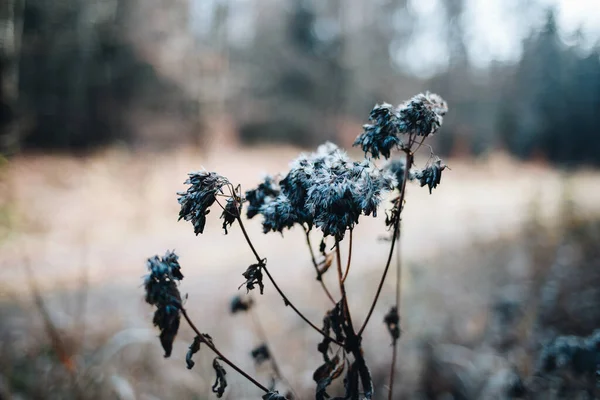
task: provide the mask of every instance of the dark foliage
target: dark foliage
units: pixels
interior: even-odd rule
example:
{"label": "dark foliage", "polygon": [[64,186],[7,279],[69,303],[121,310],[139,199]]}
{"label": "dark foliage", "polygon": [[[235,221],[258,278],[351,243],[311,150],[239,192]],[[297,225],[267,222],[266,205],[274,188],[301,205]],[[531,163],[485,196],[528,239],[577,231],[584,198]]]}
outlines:
{"label": "dark foliage", "polygon": [[212,391],[216,394],[217,398],[221,398],[222,397],[227,386],[226,376],[226,372],[225,370],[218,361],[219,359],[217,356],[213,361],[213,368],[216,374],[216,378],[215,382],[212,387]]}
{"label": "dark foliage", "polygon": [[197,335],[190,346],[186,355],[186,364],[188,369],[192,369],[194,367],[195,363],[192,359],[193,355],[199,351],[200,350],[201,338]]}
{"label": "dark foliage", "polygon": [[317,383],[316,394],[316,399],[321,400],[331,397],[327,394],[326,390],[329,385],[342,374],[345,366],[344,362],[336,355],[335,357],[327,361],[319,367],[316,370],[313,375],[313,380]]}

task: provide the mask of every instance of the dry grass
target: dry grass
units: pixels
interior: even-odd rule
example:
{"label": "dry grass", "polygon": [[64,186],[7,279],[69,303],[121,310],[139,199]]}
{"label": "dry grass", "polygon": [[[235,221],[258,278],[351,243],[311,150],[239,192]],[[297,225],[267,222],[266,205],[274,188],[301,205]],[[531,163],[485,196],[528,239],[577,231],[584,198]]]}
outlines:
{"label": "dry grass", "polygon": [[[177,222],[178,206],[175,193],[182,188],[187,171],[204,167],[222,174],[249,189],[264,172],[283,171],[299,150],[290,148],[271,149],[230,149],[203,155],[187,151],[157,154],[133,154],[116,149],[84,158],[60,156],[23,156],[12,160],[2,171],[0,243],[0,317],[5,347],[1,354],[14,360],[1,369],[0,391],[28,393],[27,397],[39,397],[35,390],[60,391],[75,381],[89,397],[154,398],[203,398],[209,391],[207,384],[212,377],[208,356],[191,372],[185,370],[183,358],[192,333],[183,330],[171,360],[163,360],[151,323],[150,309],[143,304],[140,285],[146,257],[176,248],[186,277],[181,291],[189,293],[188,308],[203,330],[211,334],[228,354],[252,371],[248,350],[257,343],[244,317],[231,317],[224,313],[252,256],[236,229],[224,237],[216,214],[210,216],[205,236],[195,237],[189,223]],[[486,312],[495,283],[493,272],[477,258],[461,255],[475,243],[486,244],[500,239],[507,242],[517,238],[533,207],[541,225],[552,230],[560,223],[564,193],[568,193],[580,215],[600,215],[600,175],[589,170],[570,174],[567,181],[557,170],[516,163],[500,155],[482,163],[453,160],[441,186],[430,196],[425,188],[409,187],[401,250],[408,266],[401,355],[404,383],[418,380],[410,363],[417,361],[416,343],[425,335],[442,335],[454,323],[453,334],[476,338],[486,324]],[[295,303],[301,303],[308,317],[319,322],[328,302],[313,279],[309,256],[303,245],[303,232],[287,232],[284,238],[262,235],[258,220],[248,225],[259,252],[268,256],[272,272]],[[312,388],[311,375],[319,360],[314,349],[319,338],[301,324],[267,285],[266,294],[258,300],[263,324],[270,326],[271,342],[283,368],[296,388]],[[355,233],[354,275],[349,278],[350,306],[361,320],[373,295],[388,245],[377,239],[384,233],[382,220],[370,219],[360,223]],[[62,381],[53,375],[68,376],[55,360],[38,312],[31,302],[31,291],[23,266],[29,264],[53,322],[58,328],[74,361],[74,376]],[[388,364],[389,351],[380,345],[389,341],[384,326],[373,323],[365,334],[372,366]],[[391,289],[383,298],[373,321],[380,320],[393,298]],[[241,398],[248,386],[230,372],[236,398]],[[468,316],[465,320],[450,322],[442,314],[450,309]],[[519,265],[519,252],[514,250],[506,264]]]}

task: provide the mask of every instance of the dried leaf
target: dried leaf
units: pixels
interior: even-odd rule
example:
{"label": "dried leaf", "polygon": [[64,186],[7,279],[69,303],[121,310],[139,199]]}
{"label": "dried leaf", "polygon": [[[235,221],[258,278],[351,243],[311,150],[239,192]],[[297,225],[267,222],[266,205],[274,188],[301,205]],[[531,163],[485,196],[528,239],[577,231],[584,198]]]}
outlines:
{"label": "dried leaf", "polygon": [[222,397],[227,386],[227,382],[225,377],[226,373],[225,369],[221,365],[218,361],[218,356],[213,361],[213,367],[216,373],[216,378],[215,382],[212,387],[213,394],[214,392],[218,398]]}
{"label": "dried leaf", "polygon": [[341,375],[345,367],[344,362],[340,363],[340,358],[336,355],[333,359],[327,361],[318,368],[313,374],[313,378],[317,384],[316,393],[316,400],[320,400],[330,398],[326,391],[327,387],[336,379]]}
{"label": "dried leaf", "polygon": [[201,339],[200,336],[196,336],[190,346],[186,355],[186,361],[187,367],[188,369],[192,369],[196,363],[192,360],[192,356],[200,350]]}
{"label": "dried leaf", "polygon": [[244,278],[246,278],[246,282],[243,283],[240,288],[245,284],[248,292],[254,289],[256,284],[258,285],[262,296],[264,289],[264,285],[262,281],[263,277],[262,272],[262,267],[265,265],[263,261],[262,263],[251,264],[243,274]]}

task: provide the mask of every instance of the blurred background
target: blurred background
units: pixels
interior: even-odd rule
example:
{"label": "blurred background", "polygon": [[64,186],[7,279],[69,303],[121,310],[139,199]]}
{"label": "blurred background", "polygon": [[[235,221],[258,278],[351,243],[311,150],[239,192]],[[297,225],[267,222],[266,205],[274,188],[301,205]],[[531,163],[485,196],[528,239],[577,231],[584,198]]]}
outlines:
{"label": "blurred background", "polygon": [[[224,236],[215,211],[203,236],[195,237],[190,224],[177,221],[176,192],[182,190],[188,170],[211,169],[248,189],[257,184],[263,173],[283,172],[295,155],[328,140],[348,149],[355,159],[363,155],[350,147],[376,102],[398,103],[425,89],[439,93],[450,105],[442,130],[429,142],[451,167],[433,195],[415,185],[408,190],[402,241],[404,272],[399,376],[394,393],[405,399],[492,399],[519,396],[517,381],[535,398],[595,398],[599,395],[593,376],[539,376],[539,355],[557,335],[589,336],[600,326],[600,144],[600,13],[594,0],[86,0],[3,0],[0,5],[0,398],[119,398],[123,399],[212,398],[212,356],[203,348],[193,371],[186,371],[184,357],[193,334],[183,327],[172,357],[164,361],[141,285],[147,257],[175,248],[181,258],[190,313],[232,358],[266,383],[271,375],[267,366],[254,367],[249,351],[261,342],[254,322],[268,326],[269,346],[299,398],[312,398],[312,373],[319,365],[318,338],[285,308],[270,285],[257,301],[255,318],[228,315],[229,304],[252,257],[237,229]],[[283,237],[262,235],[259,220],[248,223],[259,252],[265,253],[277,280],[312,321],[320,322],[328,304],[316,281],[302,231],[292,230]],[[378,239],[386,233],[381,219],[362,220],[356,232],[353,274],[349,277],[350,303],[359,320],[365,317],[383,267],[388,244]],[[379,398],[386,397],[389,360],[388,334],[381,320],[394,300],[392,275],[364,340]],[[258,398],[258,393],[231,371],[229,399]]]}

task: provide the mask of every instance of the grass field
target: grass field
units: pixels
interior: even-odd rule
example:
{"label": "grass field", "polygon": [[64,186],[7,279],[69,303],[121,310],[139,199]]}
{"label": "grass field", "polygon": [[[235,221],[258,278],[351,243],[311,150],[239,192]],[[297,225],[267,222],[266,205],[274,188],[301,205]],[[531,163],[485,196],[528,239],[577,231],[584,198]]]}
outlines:
{"label": "grass field", "polygon": [[[248,352],[257,343],[249,317],[228,315],[228,302],[244,279],[240,275],[254,259],[237,228],[225,237],[216,211],[211,212],[204,236],[195,237],[190,223],[177,221],[176,192],[183,189],[187,171],[200,169],[215,170],[246,189],[255,185],[263,173],[283,172],[299,150],[291,148],[258,148],[250,149],[225,149],[205,154],[184,150],[162,153],[131,153],[117,148],[86,157],[34,155],[18,156],[1,167],[0,218],[0,332],[2,339],[0,397],[45,398],[44,393],[55,393],[54,398],[77,397],[77,390],[89,398],[208,398],[213,377],[207,349],[192,372],[185,370],[184,356],[193,336],[186,328],[180,333],[172,358],[164,361],[151,321],[151,308],[144,304],[141,284],[146,258],[172,248],[178,252],[185,277],[180,290],[190,294],[186,305],[195,319],[233,358],[264,381],[269,381],[267,371],[254,371]],[[456,338],[445,354],[455,351],[463,355],[469,343],[489,334],[489,308],[508,282],[531,279],[531,253],[520,242],[532,220],[555,243],[567,214],[575,212],[579,221],[600,216],[600,174],[594,171],[562,172],[540,165],[519,163],[499,154],[483,161],[449,160],[441,186],[432,193],[415,185],[409,188],[403,221],[402,256],[405,267],[400,355],[402,395],[407,396],[418,387],[422,369],[423,338]],[[267,255],[272,273],[291,299],[319,324],[328,304],[315,279],[302,232],[296,229],[281,236],[262,234],[259,220],[252,220],[247,226],[260,253]],[[264,297],[257,298],[260,323],[268,328],[270,343],[282,369],[298,392],[311,392],[313,371],[320,362],[315,347],[320,339],[288,310],[267,283]],[[348,281],[350,306],[358,319],[363,319],[372,299],[388,247],[382,218],[365,218],[356,229],[353,268]],[[384,325],[375,322],[368,328],[365,346],[375,375],[389,364],[389,339]],[[232,387],[229,398],[257,398],[257,393],[231,371],[228,376]],[[69,360],[56,360],[56,346],[43,321],[41,309],[47,311]],[[380,322],[393,299],[393,275],[373,319]],[[33,302],[32,282],[43,297],[43,308]]]}

